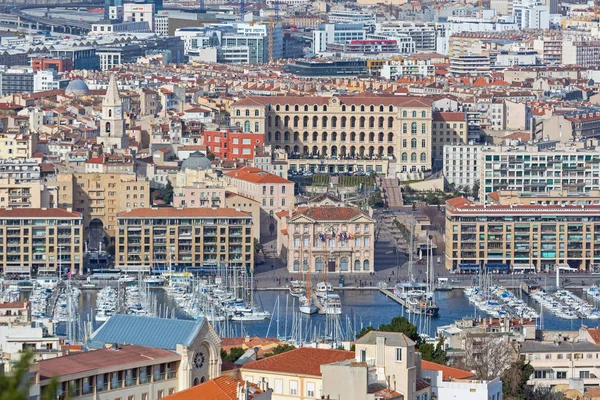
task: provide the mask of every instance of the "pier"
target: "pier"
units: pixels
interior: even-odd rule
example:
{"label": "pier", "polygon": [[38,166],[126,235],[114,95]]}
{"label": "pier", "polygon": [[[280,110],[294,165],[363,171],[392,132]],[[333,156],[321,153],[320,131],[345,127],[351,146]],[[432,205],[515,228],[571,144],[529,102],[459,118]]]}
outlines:
{"label": "pier", "polygon": [[403,307],[407,309],[409,308],[407,303],[405,300],[394,295],[394,293],[390,290],[382,288],[374,288],[372,289],[377,289],[383,294],[387,297],[391,299],[402,306]]}

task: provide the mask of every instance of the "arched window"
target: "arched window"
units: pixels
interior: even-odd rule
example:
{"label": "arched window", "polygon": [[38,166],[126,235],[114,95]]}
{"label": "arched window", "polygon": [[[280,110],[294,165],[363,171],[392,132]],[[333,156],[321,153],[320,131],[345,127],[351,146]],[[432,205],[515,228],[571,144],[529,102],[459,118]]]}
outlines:
{"label": "arched window", "polygon": [[360,128],[364,128],[365,126],[365,118],[366,117],[362,116],[359,121],[359,126]]}
{"label": "arched window", "polygon": [[241,113],[239,109],[237,109],[236,112],[236,116],[241,116]]}
{"label": "arched window", "polygon": [[350,120],[350,127],[354,128],[355,126],[356,128],[356,117],[352,116]]}
{"label": "arched window", "polygon": [[393,136],[394,136],[392,132],[391,132],[389,133],[388,134],[388,142],[393,142]]}
{"label": "arched window", "polygon": [[324,128],[328,127],[327,126],[328,119],[327,116],[323,116],[322,119],[322,127]]}
{"label": "arched window", "polygon": [[346,127],[346,123],[347,119],[344,115],[341,119],[341,127],[344,128]]}
{"label": "arched window", "polygon": [[404,161],[408,161],[408,157],[406,152],[403,152],[401,156],[401,160]]}
{"label": "arched window", "polygon": [[250,116],[250,111],[251,110],[247,109],[245,111],[245,116]]}
{"label": "arched window", "polygon": [[369,271],[370,269],[370,264],[369,260],[364,260],[363,265],[363,270],[365,271]]}
{"label": "arched window", "polygon": [[413,138],[411,141],[411,148],[417,148],[417,139]]}
{"label": "arched window", "polygon": [[297,260],[295,260],[293,264],[293,271],[297,272],[299,269],[299,261]]}
{"label": "arched window", "polygon": [[426,118],[427,114],[426,111],[422,111],[422,118]]}
{"label": "arched window", "polygon": [[286,104],[285,107],[285,111],[288,112],[289,110],[289,105]]}
{"label": "arched window", "polygon": [[336,128],[337,126],[337,117],[333,116],[331,122],[331,126],[332,128]]}
{"label": "arched window", "polygon": [[356,108],[353,104],[351,107],[351,111],[354,112],[356,111]]}
{"label": "arched window", "polygon": [[421,146],[422,148],[426,148],[426,141],[424,138],[421,142]]}
{"label": "arched window", "polygon": [[393,112],[394,110],[392,105],[390,105],[389,108],[389,112]]}
{"label": "arched window", "polygon": [[405,123],[403,123],[402,133],[405,134],[407,134],[407,124]]}
{"label": "arched window", "polygon": [[360,110],[362,112],[366,111],[365,110],[365,106],[363,105],[361,105]]}
{"label": "arched window", "polygon": [[260,111],[259,110],[255,110],[254,116],[255,115],[256,117],[260,116]]}
{"label": "arched window", "polygon": [[244,132],[250,132],[250,121],[245,121],[244,124]]}
{"label": "arched window", "polygon": [[371,116],[369,119],[369,128],[374,128],[375,124],[375,117]]}
{"label": "arched window", "polygon": [[294,111],[298,112],[299,110],[299,106],[297,105],[294,106]]}
{"label": "arched window", "polygon": [[384,107],[382,104],[379,109],[380,112],[384,112]]}
{"label": "arched window", "polygon": [[316,104],[313,108],[314,112],[317,112],[318,111],[318,107]]}
{"label": "arched window", "polygon": [[313,119],[312,127],[315,128],[318,126],[318,117],[316,116],[314,116]]}
{"label": "arched window", "polygon": [[417,117],[417,112],[415,111],[412,112],[412,117],[415,118]]}
{"label": "arched window", "polygon": [[346,111],[346,105],[342,105],[341,109],[343,113],[344,112]]}
{"label": "arched window", "polygon": [[426,153],[424,152],[423,151],[420,155],[420,161],[422,162],[426,162]]}
{"label": "arched window", "polygon": [[328,110],[327,105],[324,105],[323,107],[323,111],[327,112],[326,111]]}
{"label": "arched window", "polygon": [[308,112],[309,108],[308,109],[308,105],[305,105],[304,107],[304,111],[307,112]]}
{"label": "arched window", "polygon": [[408,114],[406,110],[404,111],[403,112],[403,116],[405,119],[408,115]]}
{"label": "arched window", "polygon": [[424,123],[422,124],[421,125],[421,132],[422,134],[426,134],[427,128],[426,129],[426,124]]}
{"label": "arched window", "polygon": [[417,160],[417,155],[414,151],[412,154],[411,152],[411,161],[416,162]]}
{"label": "arched window", "polygon": [[411,123],[411,134],[417,134],[417,124],[418,123],[415,122]]}
{"label": "arched window", "polygon": [[355,260],[354,266],[354,270],[356,271],[360,271],[361,265],[360,261],[359,260]]}
{"label": "arched window", "polygon": [[340,266],[340,270],[343,271],[348,271],[348,258],[344,257],[341,260]]}
{"label": "arched window", "polygon": [[315,261],[315,271],[322,271],[323,269],[323,259],[319,257]]}
{"label": "arched window", "polygon": [[402,147],[405,148],[407,147],[407,139],[403,139],[402,142]]}
{"label": "arched window", "polygon": [[309,118],[308,116],[304,116],[303,119],[303,127],[306,128],[308,127]]}
{"label": "arched window", "polygon": [[392,128],[393,126],[393,119],[394,121],[393,117],[389,117],[388,120],[388,128]]}
{"label": "arched window", "polygon": [[106,134],[107,132],[110,136],[111,130],[111,126],[110,122],[106,122],[105,128]]}
{"label": "arched window", "polygon": [[280,105],[276,105],[276,111],[280,111]]}
{"label": "arched window", "polygon": [[299,123],[299,116],[294,116],[293,125],[294,128],[297,128]]}
{"label": "arched window", "polygon": [[379,117],[378,123],[378,127],[380,128],[384,128],[384,117]]}
{"label": "arched window", "polygon": [[108,112],[108,117],[112,117],[112,109],[109,109]]}
{"label": "arched window", "polygon": [[303,260],[303,271],[308,271],[308,260],[304,259],[306,260]]}

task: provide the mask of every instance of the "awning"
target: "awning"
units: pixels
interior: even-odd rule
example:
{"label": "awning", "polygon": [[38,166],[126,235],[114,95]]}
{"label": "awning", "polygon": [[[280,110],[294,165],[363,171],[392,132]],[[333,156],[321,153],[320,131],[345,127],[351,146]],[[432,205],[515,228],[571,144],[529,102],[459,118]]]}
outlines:
{"label": "awning", "polygon": [[477,264],[459,264],[459,268],[460,270],[469,271],[478,271],[480,270],[480,266]]}
{"label": "awning", "polygon": [[513,270],[535,270],[535,266],[532,264],[513,264],[512,266]]}
{"label": "awning", "polygon": [[486,271],[493,270],[500,270],[509,271],[509,267],[508,264],[504,264],[500,263],[496,264],[489,263],[485,265]]}

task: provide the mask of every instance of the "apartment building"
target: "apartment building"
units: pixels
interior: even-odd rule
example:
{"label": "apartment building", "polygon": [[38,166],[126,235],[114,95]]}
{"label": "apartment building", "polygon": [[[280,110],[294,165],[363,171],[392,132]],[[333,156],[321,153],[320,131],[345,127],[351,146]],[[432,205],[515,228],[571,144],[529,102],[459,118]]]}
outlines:
{"label": "apartment building", "polygon": [[133,271],[150,270],[152,266],[172,264],[179,267],[195,267],[225,265],[251,269],[254,265],[254,256],[252,216],[248,213],[226,208],[213,209],[209,208],[153,208],[151,209],[137,209],[127,212],[118,213],[118,229],[116,241],[116,265],[120,268]]}
{"label": "apartment building", "polygon": [[457,188],[459,187],[472,189],[479,179],[478,167],[479,153],[482,149],[482,145],[465,144],[461,145],[445,145],[443,148],[443,171],[444,177],[449,184]]}
{"label": "apartment building", "polygon": [[564,40],[562,43],[562,64],[573,65],[577,65],[585,67],[600,66],[600,42],[588,41],[584,41]]}
{"label": "apartment building", "polygon": [[491,73],[491,64],[490,57],[485,55],[461,55],[461,56],[450,57],[450,64],[449,73],[460,76],[469,75],[479,75]]}
{"label": "apartment building", "polygon": [[374,271],[374,218],[355,207],[346,207],[338,204],[327,206],[303,206],[291,211],[283,211],[277,214],[280,221],[277,236],[277,247],[280,258],[285,259],[289,272],[313,272],[370,273]]}
{"label": "apartment building", "polygon": [[550,65],[554,65],[561,64],[562,60],[562,45],[563,43],[562,39],[550,37],[545,37],[538,39],[534,39],[533,44],[533,49],[538,52],[541,58],[544,63]]}
{"label": "apartment building", "polygon": [[58,189],[58,206],[65,209],[70,209],[81,213],[83,217],[83,224],[87,235],[91,222],[100,223],[104,233],[114,239],[117,226],[117,213],[137,208],[149,208],[151,204],[149,180],[138,178],[136,174],[130,173],[121,174],[115,173],[62,173],[57,175],[57,179],[55,184]]}
{"label": "apartment building", "polygon": [[255,126],[251,128],[249,120],[242,130],[237,131],[232,129],[220,130],[203,130],[204,144],[211,153],[223,160],[250,160],[254,158],[255,148],[264,145],[264,134],[254,128],[259,128],[259,123],[255,121]]}
{"label": "apartment building", "polygon": [[[23,132],[17,133],[6,133],[0,134],[0,159],[4,160],[11,159],[7,161],[6,160],[7,168],[10,169],[9,164],[16,164],[17,160],[29,160],[35,151],[37,144],[37,134],[30,134]],[[30,161],[24,161],[30,169],[31,167]]]}
{"label": "apartment building", "polygon": [[33,70],[30,68],[14,68],[0,70],[0,95],[4,96],[16,93],[28,93],[33,92],[34,76]]}
{"label": "apartment building", "polygon": [[63,58],[59,57],[55,58],[47,57],[36,57],[38,56],[30,58],[30,65],[34,72],[50,69],[60,73],[72,71],[73,67],[73,61],[69,58]]}
{"label": "apartment building", "polygon": [[60,209],[28,208],[6,208],[0,210],[0,239],[3,244],[0,248],[0,267],[5,275],[18,274],[36,274],[42,272],[48,272],[56,274],[59,269],[76,274],[82,273],[82,267],[84,247],[83,232],[83,220],[81,214]]}
{"label": "apartment building", "polygon": [[328,44],[335,43],[348,43],[353,40],[365,40],[366,31],[362,23],[329,23],[320,25],[319,28],[313,31],[312,52],[316,54],[326,51]]}
{"label": "apartment building", "polygon": [[288,153],[290,170],[303,170],[324,173],[361,171],[394,176],[406,176],[411,173],[416,176],[431,168],[431,131],[432,109],[430,100],[412,97],[377,95],[358,95],[354,96],[312,97],[247,97],[231,105],[231,123],[242,127],[249,123],[252,128],[258,122],[259,132],[265,132],[265,145],[283,149]]}
{"label": "apartment building", "polygon": [[513,3],[513,12],[514,20],[520,29],[535,29],[548,30],[550,27],[550,6],[544,4],[538,0],[515,0]]}
{"label": "apartment building", "polygon": [[0,207],[4,208],[8,207],[23,208],[52,208],[56,207],[56,191],[39,181],[35,182],[31,182],[21,183],[12,178],[0,178]]}
{"label": "apartment building", "polygon": [[480,198],[490,193],[500,190],[512,190],[535,193],[544,193],[553,190],[566,190],[572,193],[583,193],[600,189],[600,152],[593,150],[565,150],[541,151],[534,145],[516,148],[494,147],[481,152],[478,164],[480,187]]}
{"label": "apartment building", "polygon": [[414,43],[415,49],[417,51],[427,51],[432,52],[436,51],[437,31],[436,23],[426,22],[418,22],[406,21],[402,22],[394,21],[375,24],[375,29],[374,34],[391,37],[400,37],[407,36],[411,38]]}
{"label": "apartment building", "polygon": [[445,147],[451,145],[467,144],[468,140],[468,126],[466,113],[462,112],[433,112],[432,133],[432,156],[434,160],[442,161]]}
{"label": "apartment building", "polygon": [[519,344],[520,359],[530,363],[535,370],[529,379],[528,384],[553,387],[560,384],[569,385],[570,378],[583,379],[586,386],[598,386],[600,382],[600,369],[597,364],[600,357],[600,346],[586,341],[578,341],[572,342],[563,340],[555,342],[524,342]]}
{"label": "apartment building", "polygon": [[388,61],[383,66],[381,70],[381,77],[388,79],[397,79],[406,76],[416,76],[424,78],[435,76],[435,67],[430,60],[422,60],[406,58],[405,59]]}
{"label": "apartment building", "polygon": [[248,197],[256,201],[260,202],[263,217],[269,217],[272,222],[275,213],[281,210],[287,210],[295,204],[294,183],[285,178],[279,176],[253,167],[245,167],[224,174],[225,181],[229,184],[237,188],[237,193]]}
{"label": "apartment building", "polygon": [[0,161],[0,178],[5,179],[12,179],[16,182],[23,183],[34,182],[40,180],[40,168],[38,159],[1,158]]}
{"label": "apartment building", "polygon": [[478,205],[462,197],[446,201],[446,240],[445,263],[447,269],[455,271],[477,271],[483,267],[487,270],[522,270],[553,271],[557,266],[574,270],[593,270],[592,265],[600,263],[600,220],[597,216],[600,211],[600,205],[543,204]]}

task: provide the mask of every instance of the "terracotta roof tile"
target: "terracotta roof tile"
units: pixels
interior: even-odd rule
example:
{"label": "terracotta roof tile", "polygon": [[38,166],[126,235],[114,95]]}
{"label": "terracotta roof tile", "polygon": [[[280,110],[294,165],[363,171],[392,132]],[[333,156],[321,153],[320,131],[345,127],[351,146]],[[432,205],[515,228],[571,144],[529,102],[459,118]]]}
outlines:
{"label": "terracotta roof tile", "polygon": [[443,380],[460,379],[467,379],[472,378],[475,376],[473,373],[459,369],[443,365],[428,361],[422,360],[421,368],[424,370],[435,371],[442,371],[443,375]]}
{"label": "terracotta roof tile", "polygon": [[243,168],[228,172],[226,175],[238,179],[254,183],[280,183],[285,184],[287,183],[292,184],[293,182],[279,176],[254,167],[243,167]]}
{"label": "terracotta roof tile", "polygon": [[62,209],[54,208],[47,209],[35,208],[16,208],[14,209],[0,209],[0,218],[81,218],[81,214],[76,212],[70,212]]}
{"label": "terracotta roof tile", "polygon": [[236,211],[235,209],[227,208],[219,208],[215,209],[207,208],[181,208],[162,207],[158,208],[140,208],[127,212],[118,213],[118,218],[133,218],[156,217],[178,217],[182,218],[205,217],[247,217],[251,214],[244,212]]}
{"label": "terracotta roof tile", "polygon": [[[163,398],[166,400],[197,400],[201,399],[212,400],[243,400],[238,398],[237,393],[238,385],[243,385],[244,381],[228,376],[222,376],[203,383],[199,385]],[[248,392],[248,397],[244,397],[244,400],[250,400],[262,392],[256,385],[249,383],[250,389]]]}
{"label": "terracotta roof tile", "polygon": [[328,364],[345,360],[353,359],[355,356],[354,352],[338,350],[307,348],[300,348],[260,360],[249,363],[243,366],[242,370],[250,370],[269,371],[304,375],[321,376],[320,366],[324,364]]}

